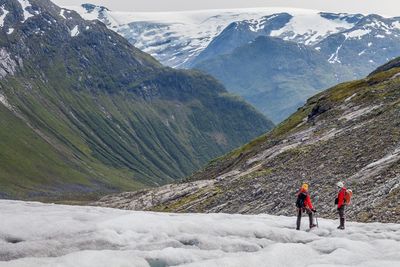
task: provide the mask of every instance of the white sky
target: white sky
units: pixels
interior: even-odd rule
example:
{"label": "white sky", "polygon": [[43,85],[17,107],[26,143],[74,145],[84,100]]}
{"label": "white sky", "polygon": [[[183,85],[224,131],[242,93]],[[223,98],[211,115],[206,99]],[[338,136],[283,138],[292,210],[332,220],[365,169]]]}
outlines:
{"label": "white sky", "polygon": [[176,11],[187,10],[210,9],[232,8],[255,7],[268,7],[272,6],[287,7],[293,7],[313,9],[324,11],[355,13],[375,13],[387,16],[400,16],[400,0],[52,0],[59,5],[65,6],[78,5],[86,2],[103,5],[112,10],[119,11]]}

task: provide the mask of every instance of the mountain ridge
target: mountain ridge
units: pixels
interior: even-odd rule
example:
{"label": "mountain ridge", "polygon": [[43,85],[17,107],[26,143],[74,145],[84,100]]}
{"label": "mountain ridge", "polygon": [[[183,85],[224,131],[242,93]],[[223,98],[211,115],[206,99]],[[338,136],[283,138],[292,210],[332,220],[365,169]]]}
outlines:
{"label": "mountain ridge", "polygon": [[[264,23],[268,21],[268,17],[275,16],[285,13],[291,16],[290,20],[280,28],[268,31],[271,36],[309,45],[314,45],[330,35],[340,33],[354,27],[357,23],[369,15],[341,13],[332,13],[308,9],[282,8],[260,8],[216,10],[169,12],[121,12],[111,11],[95,5],[90,5],[86,10],[83,6],[69,7],[76,10],[84,17],[88,19],[99,19],[104,21],[108,26],[118,32],[139,48],[154,55],[164,64],[169,66],[186,68],[193,65],[192,61],[218,37],[223,31],[233,23],[240,23],[247,24],[248,30],[254,33],[263,31],[267,28]],[[174,51],[163,45],[167,42],[176,46]],[[152,41],[152,34],[157,32],[156,39]],[[376,15],[369,16],[378,16],[383,20],[391,19]],[[394,24],[393,29],[400,28]],[[394,17],[395,22],[400,18]],[[378,61],[375,67],[380,66]],[[240,42],[236,47],[241,46]]]}
{"label": "mountain ridge", "polygon": [[[82,16],[92,19],[100,19],[111,28],[126,38],[134,45],[152,54],[164,64],[176,68],[199,69],[219,79],[230,92],[238,93],[276,123],[280,122],[295,111],[313,94],[340,82],[362,78],[381,65],[397,56],[400,52],[400,17],[387,18],[374,14],[365,14],[330,13],[311,10],[303,10],[279,8],[271,8],[182,12],[144,13],[114,12],[91,6],[90,10],[83,7],[76,8]],[[319,65],[325,74],[319,72],[316,76],[306,70],[306,74],[301,73],[301,67],[293,72],[286,71],[288,63],[296,64],[296,60],[306,64],[304,54],[300,48],[297,53],[287,57],[281,56],[283,62],[282,76],[295,77],[296,83],[287,84],[289,79],[278,79],[273,73],[269,83],[266,69],[281,68],[280,63],[265,60],[269,52],[267,46],[263,49],[254,49],[253,43],[260,37],[282,39],[282,47],[289,47],[294,43],[300,46],[306,46],[310,53],[319,54],[318,59],[311,60],[308,65]],[[249,55],[255,54],[253,65],[259,65],[257,69],[253,68],[251,73],[247,72],[238,58],[237,50],[249,49]],[[313,81],[316,77],[320,78],[316,86]],[[231,62],[233,65],[224,64],[224,60]],[[270,53],[269,58],[274,58],[275,54]]]}
{"label": "mountain ridge", "polygon": [[321,89],[330,87],[342,80],[351,79],[352,76],[346,68],[340,68],[327,62],[320,52],[308,46],[289,41],[285,41],[276,37],[259,36],[255,40],[235,49],[229,54],[217,56],[198,64],[194,68],[214,76],[224,84],[230,91],[243,96],[247,100],[276,123],[281,122],[295,111],[300,106],[304,103],[305,99],[315,94]]}
{"label": "mountain ridge", "polygon": [[0,31],[0,55],[3,59],[0,69],[0,91],[1,121],[5,122],[0,129],[0,186],[1,196],[9,198],[74,198],[88,195],[154,186],[180,179],[199,168],[210,159],[222,154],[272,126],[270,122],[252,107],[238,98],[227,93],[226,89],[213,78],[195,71],[176,70],[164,67],[149,55],[130,45],[126,39],[105,27],[103,23],[96,21],[85,21],[75,12],[60,8],[46,0],[2,0],[1,10],[4,22]]}

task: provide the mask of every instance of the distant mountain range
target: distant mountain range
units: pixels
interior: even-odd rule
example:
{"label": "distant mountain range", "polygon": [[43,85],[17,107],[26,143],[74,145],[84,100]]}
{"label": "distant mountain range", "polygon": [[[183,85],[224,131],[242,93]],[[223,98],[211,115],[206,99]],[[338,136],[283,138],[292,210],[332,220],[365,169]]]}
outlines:
{"label": "distant mountain range", "polygon": [[199,169],[211,159],[221,155],[259,135],[273,126],[271,122],[244,101],[228,93],[223,86],[214,79],[197,71],[177,70],[163,66],[149,55],[133,47],[127,40],[107,28],[101,22],[83,20],[76,12],[58,7],[47,0],[3,0],[0,6],[0,198],[73,198],[109,192],[131,190],[168,183],[186,176]]}
{"label": "distant mountain range", "polygon": [[337,83],[339,76],[341,80],[351,78],[348,68],[339,67],[326,61],[321,53],[308,46],[287,41],[275,37],[259,36],[254,41],[235,49],[229,54],[221,55],[198,63],[196,67],[218,78],[228,88],[235,93],[243,96],[261,111],[266,114],[276,122],[282,121],[294,112],[299,106],[303,105],[304,100],[314,95],[322,89]]}
{"label": "distant mountain range", "polygon": [[[107,8],[84,3],[81,7],[72,7],[87,19],[99,19],[109,27],[123,36],[140,49],[152,55],[166,65],[178,68],[198,68],[212,75],[221,81],[231,92],[238,93],[269,117],[276,123],[280,122],[294,111],[310,96],[316,92],[342,81],[361,78],[382,64],[400,54],[400,17],[388,18],[373,14],[369,15],[321,12],[310,10],[287,8],[266,8],[177,12],[134,13],[109,11]],[[274,37],[283,40],[280,61],[275,61],[276,55],[270,54],[269,46],[251,45],[259,37]],[[243,59],[236,50],[249,50],[246,54],[253,55],[252,62],[261,68],[249,71],[240,63]],[[290,53],[285,57],[285,47],[293,47],[292,42],[299,45],[298,53]],[[303,62],[298,69],[283,67],[296,62]],[[304,49],[308,50],[312,59],[309,63],[304,56]],[[265,70],[266,69],[280,70],[279,76]],[[315,67],[321,69],[317,75],[311,74]],[[305,65],[314,66],[303,72]],[[288,80],[296,81],[296,85],[287,83]],[[281,67],[282,60],[287,62]]]}

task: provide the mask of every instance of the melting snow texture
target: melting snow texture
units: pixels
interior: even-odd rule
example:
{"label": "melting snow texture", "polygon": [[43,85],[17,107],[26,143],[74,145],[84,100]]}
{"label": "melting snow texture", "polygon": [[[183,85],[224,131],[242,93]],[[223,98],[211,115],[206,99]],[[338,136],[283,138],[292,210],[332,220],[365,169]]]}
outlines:
{"label": "melting snow texture", "polygon": [[[10,267],[59,266],[218,266],[369,266],[400,266],[400,225],[376,223],[372,224],[348,223],[345,231],[336,230],[337,221],[319,219],[320,228],[310,232],[294,230],[295,218],[264,215],[251,216],[245,215],[210,214],[171,214],[127,211],[93,207],[67,206],[0,200],[1,219],[0,224],[0,266]],[[302,227],[306,227],[307,220],[304,216]]]}

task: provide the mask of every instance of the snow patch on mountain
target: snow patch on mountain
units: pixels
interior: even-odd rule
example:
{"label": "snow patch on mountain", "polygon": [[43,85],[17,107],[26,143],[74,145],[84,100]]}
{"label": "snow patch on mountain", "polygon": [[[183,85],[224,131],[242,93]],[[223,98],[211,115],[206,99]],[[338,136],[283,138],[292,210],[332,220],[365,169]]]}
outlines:
{"label": "snow patch on mountain", "polygon": [[5,95],[1,92],[0,93],[0,103],[4,105],[6,107],[11,110],[12,108],[12,107],[9,103]]}
{"label": "snow patch on mountain", "polygon": [[359,56],[363,55],[366,51],[366,49],[365,49],[358,53],[358,55]]}
{"label": "snow patch on mountain", "polygon": [[337,221],[319,219],[319,229],[306,233],[306,218],[304,218],[302,231],[295,231],[295,217],[260,215],[253,216],[220,214],[171,214],[127,211],[104,208],[54,205],[2,200],[0,206],[3,218],[0,222],[0,254],[1,266],[7,267],[64,266],[201,266],[266,266],[299,266],[299,262],[305,266],[318,265],[341,266],[345,264],[353,266],[398,266],[400,262],[400,225],[376,223],[372,224],[348,223],[345,231],[336,230]]}
{"label": "snow patch on mountain", "polygon": [[364,27],[368,28],[377,29],[381,29],[379,30],[386,32],[384,33],[388,35],[392,34],[392,30],[396,28],[396,27],[393,26],[394,23],[390,24],[392,25],[386,23],[382,21],[376,20],[378,19],[373,19],[371,23],[365,25]]}
{"label": "snow patch on mountain", "polygon": [[17,67],[17,63],[12,57],[10,53],[4,48],[0,48],[0,79],[1,79],[8,75],[13,75],[15,72]]}
{"label": "snow patch on mountain", "polygon": [[300,14],[292,18],[288,24],[282,28],[271,32],[271,36],[284,38],[282,39],[287,40],[296,40],[298,43],[299,41],[307,45],[311,45],[315,44],[323,39],[329,35],[348,29],[354,26],[354,24],[350,23],[345,20],[341,19],[330,20],[323,17],[318,13],[309,12],[309,13]]}
{"label": "snow patch on mountain", "polygon": [[70,32],[71,37],[75,37],[79,35],[80,31],[79,32],[79,27],[77,24]]}
{"label": "snow patch on mountain", "polygon": [[65,9],[61,9],[60,12],[60,14],[59,14],[63,19],[67,19],[65,15],[66,10]]}
{"label": "snow patch on mountain", "polygon": [[4,23],[5,19],[9,12],[10,11],[6,10],[4,5],[0,7],[1,11],[2,11],[2,15],[0,17],[0,27],[4,27]]}
{"label": "snow patch on mountain", "polygon": [[[361,40],[364,36],[369,35],[373,36],[376,38],[386,38],[386,36],[394,35],[398,37],[400,26],[399,28],[400,22],[398,21],[392,22],[392,19],[388,19],[380,18],[383,20],[379,20],[376,18],[372,19],[368,18],[362,26],[363,27],[352,29],[343,33],[343,35],[350,39],[357,39]],[[370,46],[370,43],[367,45]],[[395,19],[397,18],[392,18]]]}
{"label": "snow patch on mountain", "polygon": [[18,1],[22,7],[24,19],[23,19],[22,23],[24,22],[31,17],[35,16],[34,15],[30,13],[29,9],[33,7],[31,5],[29,1],[30,0],[18,0]]}
{"label": "snow patch on mountain", "polygon": [[347,36],[346,38],[341,45],[338,46],[335,52],[335,53],[332,54],[328,60],[328,62],[332,64],[337,63],[341,63],[341,62],[339,58],[339,54],[341,47],[342,49],[343,43],[347,40]]}
{"label": "snow patch on mountain", "polygon": [[359,29],[352,31],[343,33],[343,35],[347,38],[354,38],[361,39],[363,36],[371,33],[371,30],[369,29]]}
{"label": "snow patch on mountain", "polygon": [[116,30],[122,26],[130,23],[129,21],[125,20],[124,15],[120,19],[120,14],[125,14],[125,12],[112,12],[105,7],[101,6],[98,6],[90,4],[84,4],[80,6],[67,6],[66,8],[74,10],[80,14],[84,19],[89,20],[99,20],[106,24],[110,29]]}

